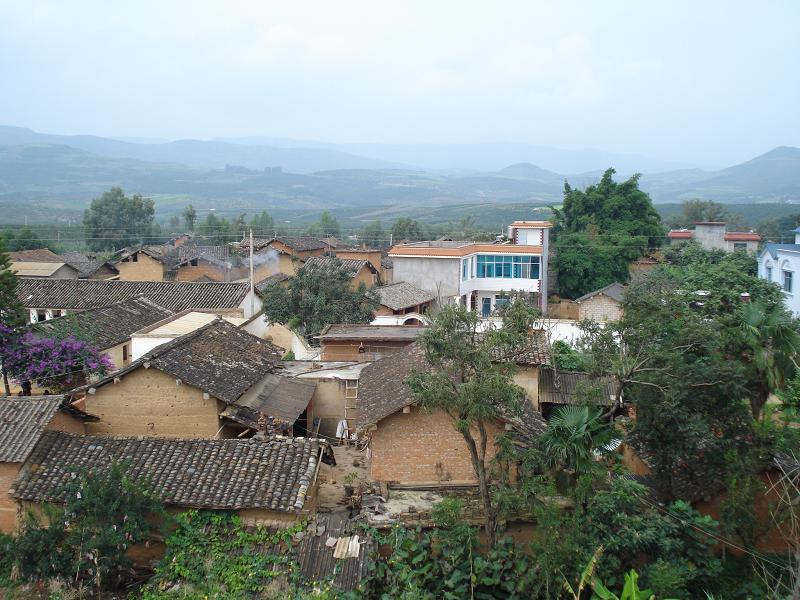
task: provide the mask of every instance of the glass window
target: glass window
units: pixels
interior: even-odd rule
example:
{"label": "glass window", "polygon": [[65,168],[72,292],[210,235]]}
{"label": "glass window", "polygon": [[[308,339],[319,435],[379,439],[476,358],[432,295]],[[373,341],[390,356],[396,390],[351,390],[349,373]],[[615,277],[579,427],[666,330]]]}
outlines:
{"label": "glass window", "polygon": [[771,282],[772,280],[772,268],[771,266],[767,266],[766,269],[766,277],[767,281]]}
{"label": "glass window", "polygon": [[540,257],[536,256],[490,255],[477,255],[476,277],[481,278],[539,279],[540,271]]}
{"label": "glass window", "polygon": [[734,250],[746,250],[747,248],[747,244],[743,242],[735,242],[733,245]]}
{"label": "glass window", "polygon": [[469,259],[462,259],[462,281],[468,279],[469,277]]}
{"label": "glass window", "polygon": [[789,293],[792,293],[793,281],[793,272],[784,270],[783,273],[783,290]]}

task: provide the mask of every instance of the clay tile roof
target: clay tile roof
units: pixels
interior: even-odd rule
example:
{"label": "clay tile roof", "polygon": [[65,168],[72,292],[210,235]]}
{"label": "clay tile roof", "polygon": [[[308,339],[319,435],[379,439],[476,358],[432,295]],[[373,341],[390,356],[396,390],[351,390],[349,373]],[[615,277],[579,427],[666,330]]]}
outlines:
{"label": "clay tile roof", "polygon": [[278,284],[291,278],[290,276],[284,273],[280,272],[269,276],[256,283],[255,286],[258,291],[263,293],[268,287]]}
{"label": "clay tile roof", "polygon": [[61,395],[48,396],[0,397],[0,462],[12,462],[19,463],[24,461],[33,449],[46,427],[59,409],[70,412],[69,408],[65,404],[65,397]]}
{"label": "clay tile roof", "polygon": [[125,464],[128,475],[135,479],[147,480],[159,498],[167,505],[207,509],[265,509],[291,513],[303,509],[308,488],[312,485],[319,457],[320,444],[318,440],[294,438],[204,440],[157,438],[112,438],[76,435],[48,430],[44,434],[32,453],[27,467],[22,470],[12,489],[13,496],[21,500],[40,502],[63,502],[73,474],[80,471],[99,472],[107,471],[114,463]]}
{"label": "clay tile roof", "polygon": [[90,277],[100,269],[105,266],[113,272],[118,273],[117,268],[109,262],[105,262],[99,261],[85,254],[78,252],[65,252],[60,255],[63,261],[78,271],[79,277],[83,278]]}
{"label": "clay tile roof", "polygon": [[758,234],[753,232],[727,232],[724,236],[725,241],[760,241],[762,237]]}
{"label": "clay tile roof", "polygon": [[96,348],[104,350],[125,342],[134,332],[153,324],[173,314],[172,311],[144,297],[139,297],[123,300],[105,307],[89,309],[32,325],[31,330],[45,337],[63,337],[77,331]]}
{"label": "clay tile roof", "polygon": [[212,283],[104,280],[78,279],[53,279],[19,278],[17,288],[17,295],[24,308],[56,308],[72,310],[79,310],[101,307],[138,296],[144,296],[164,307],[176,312],[192,308],[205,309],[238,308],[249,292],[249,283]]}
{"label": "clay tile roof", "polygon": [[427,365],[422,348],[417,344],[411,344],[400,351],[366,366],[361,372],[359,379],[357,427],[361,429],[368,427],[416,402],[410,390],[404,381],[414,370],[424,370]]}
{"label": "clay tile roof", "polygon": [[517,347],[497,347],[492,349],[493,358],[498,361],[509,361],[519,365],[540,366],[550,364],[550,346],[546,331],[542,329],[538,329],[530,332],[529,336],[525,343]]}
{"label": "clay tile roof", "polygon": [[126,367],[84,388],[98,388],[140,367],[154,368],[180,379],[182,383],[195,387],[228,404],[235,402],[249,389],[271,372],[284,353],[282,349],[218,318],[207,325],[155,348]]}
{"label": "clay tile roof", "polygon": [[579,303],[602,294],[607,296],[618,302],[623,302],[625,295],[625,286],[617,282],[615,282],[596,290],[588,293],[575,300],[575,302]]}
{"label": "clay tile roof", "polygon": [[[401,410],[405,407],[416,404],[416,400],[404,380],[415,370],[423,371],[428,368],[422,347],[418,344],[411,344],[400,351],[366,366],[361,372],[359,379],[357,429],[364,429]],[[537,435],[546,429],[546,423],[541,415],[527,402],[522,402],[522,415],[509,416],[504,419],[513,425],[519,438],[525,439]]]}
{"label": "clay tile roof", "polygon": [[307,259],[302,268],[307,272],[312,273],[324,270],[333,270],[347,273],[354,277],[366,266],[370,267],[370,270],[374,271],[374,269],[366,259],[343,259],[335,257],[321,256],[314,256]]}
{"label": "clay tile roof", "polygon": [[684,230],[670,230],[667,235],[669,239],[692,239],[694,236],[694,232],[690,230]]}
{"label": "clay tile roof", "polygon": [[617,386],[610,378],[594,378],[587,373],[579,372],[556,372],[551,369],[542,369],[539,374],[539,403],[566,404],[576,405],[581,404],[577,395],[579,384],[599,384],[604,385],[604,394],[602,398],[602,405],[610,405],[612,396],[616,393]]}
{"label": "clay tile roof", "polygon": [[346,341],[405,341],[412,342],[425,331],[424,327],[385,325],[334,324],[326,327],[317,337],[322,341],[333,341],[337,340]]}
{"label": "clay tile roof", "polygon": [[285,423],[294,424],[302,413],[308,406],[316,389],[316,382],[303,379],[285,377],[273,374],[269,374],[250,392],[238,399],[235,404],[227,407],[223,415],[247,426],[258,429],[259,416],[263,415],[276,418]]}
{"label": "clay tile roof", "polygon": [[296,251],[310,251],[331,248],[332,244],[322,239],[308,236],[294,237],[284,237],[280,236],[273,239]]}
{"label": "clay tile roof", "polygon": [[381,305],[386,306],[393,310],[400,310],[434,300],[434,295],[411,284],[406,282],[400,282],[389,285],[375,288],[372,291],[377,297]]}
{"label": "clay tile roof", "polygon": [[12,252],[8,252],[9,258],[12,262],[44,262],[61,263],[65,262],[63,258],[47,248],[41,248],[39,249],[25,250]]}

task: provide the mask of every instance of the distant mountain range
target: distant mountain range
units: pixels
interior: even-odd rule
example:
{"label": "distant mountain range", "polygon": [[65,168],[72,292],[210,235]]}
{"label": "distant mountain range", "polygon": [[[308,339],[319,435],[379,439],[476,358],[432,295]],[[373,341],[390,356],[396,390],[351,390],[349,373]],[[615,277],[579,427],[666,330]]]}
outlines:
{"label": "distant mountain range", "polygon": [[[265,144],[274,138],[202,141],[193,140],[147,143],[91,136],[65,136],[42,134],[23,128],[0,127],[0,205],[4,205],[4,221],[14,220],[13,211],[53,208],[66,213],[84,208],[91,199],[115,184],[130,192],[156,197],[159,214],[175,214],[190,200],[197,206],[229,213],[288,210],[317,212],[324,208],[345,210],[351,213],[377,214],[434,207],[494,204],[540,206],[560,202],[565,178],[576,188],[595,182],[606,167],[619,165],[608,154],[609,162],[599,162],[601,158],[551,149],[550,163],[581,164],[592,167],[582,171],[548,169],[524,159],[540,147],[514,144],[451,146],[422,145],[419,155],[411,155],[407,146],[353,144],[310,147],[283,139],[284,147]],[[800,202],[800,148],[780,147],[747,162],[716,171],[695,169],[651,170],[628,163],[618,172],[644,171],[640,184],[656,202],[664,203],[699,197],[730,203]],[[496,150],[494,161],[502,166],[491,169],[474,169],[489,148]]]}

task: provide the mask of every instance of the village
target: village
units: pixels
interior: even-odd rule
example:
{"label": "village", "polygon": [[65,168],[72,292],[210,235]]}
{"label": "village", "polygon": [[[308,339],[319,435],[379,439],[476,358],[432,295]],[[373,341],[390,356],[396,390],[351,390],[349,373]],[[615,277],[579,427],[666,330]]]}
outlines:
{"label": "village", "polygon": [[[661,594],[695,597],[742,560],[767,569],[764,581],[780,587],[800,577],[776,557],[800,552],[795,519],[800,463],[795,455],[800,387],[795,361],[800,345],[792,283],[794,244],[762,244],[758,233],[728,231],[724,222],[708,221],[666,232],[664,244],[632,255],[619,279],[570,299],[558,296],[559,282],[573,273],[553,249],[551,221],[520,219],[492,239],[395,240],[388,248],[330,236],[262,236],[246,230],[239,239],[212,245],[190,230],[159,245],[138,244],[103,255],[37,248],[3,253],[2,360],[5,395],[0,401],[0,527],[16,580],[46,581],[59,571],[18,540],[52,531],[60,519],[65,540],[82,519],[73,499],[102,501],[102,482],[124,487],[166,526],[126,533],[124,548],[107,541],[83,549],[74,584],[115,589],[129,572],[157,573],[143,598],[192,597],[195,592],[231,597],[377,597],[378,590],[436,586],[412,577],[414,566],[440,552],[432,534],[463,548],[527,548],[525,574],[508,565],[496,581],[473,582],[499,597],[524,597],[534,576],[541,587],[529,597],[553,597],[579,583],[535,560],[565,533],[609,501],[619,514],[591,536],[562,542],[567,550],[577,543],[609,587],[637,568]],[[166,566],[177,561],[176,541],[203,522],[199,553],[211,551],[213,541],[252,533],[259,542],[231,552],[262,557],[237,589],[220,574],[209,588]],[[625,519],[641,519],[652,540],[631,545],[612,539],[631,526]],[[447,580],[432,597],[461,597],[465,584]],[[404,564],[398,536],[400,531],[421,555]],[[739,319],[750,335],[732,340],[718,336],[720,327],[738,328]],[[745,356],[741,368],[724,358],[732,343]],[[123,527],[113,512],[96,529]],[[730,466],[732,450],[753,458]],[[635,558],[657,556],[657,568]],[[660,547],[664,535],[678,550]]]}

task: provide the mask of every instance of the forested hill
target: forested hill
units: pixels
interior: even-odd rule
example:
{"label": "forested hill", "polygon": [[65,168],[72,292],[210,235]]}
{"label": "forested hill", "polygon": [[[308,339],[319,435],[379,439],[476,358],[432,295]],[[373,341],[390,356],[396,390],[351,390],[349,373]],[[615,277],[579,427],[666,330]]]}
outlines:
{"label": "forested hill", "polygon": [[[418,208],[426,210],[453,205],[478,204],[524,204],[538,206],[561,202],[564,181],[582,188],[598,180],[600,172],[569,174],[558,173],[523,161],[492,172],[458,169],[458,165],[447,171],[416,169],[322,148],[274,148],[219,142],[184,141],[155,144],[142,144],[89,136],[51,136],[18,128],[0,127],[0,206],[52,207],[63,210],[82,210],[90,200],[115,184],[129,191],[163,199],[164,208],[172,200],[185,203],[192,200],[214,203],[224,199],[226,209],[244,211],[285,208],[309,210],[328,209],[375,209]],[[800,202],[800,148],[780,147],[747,162],[717,171],[685,170],[643,174],[640,186],[658,203],[674,203],[689,198],[703,198],[730,203]],[[306,170],[315,164],[321,167],[310,172]]]}

